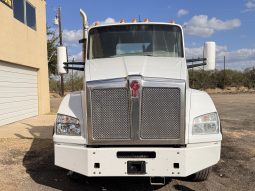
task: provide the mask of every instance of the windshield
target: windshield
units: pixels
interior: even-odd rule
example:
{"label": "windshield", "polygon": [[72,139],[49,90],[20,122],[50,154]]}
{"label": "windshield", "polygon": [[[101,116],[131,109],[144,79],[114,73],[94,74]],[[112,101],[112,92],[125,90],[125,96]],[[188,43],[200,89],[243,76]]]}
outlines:
{"label": "windshield", "polygon": [[89,59],[104,58],[108,58],[122,56],[138,56],[136,55],[144,56],[167,57],[183,57],[183,53],[182,36],[181,29],[177,26],[153,24],[139,24],[135,25],[125,25],[107,26],[94,28],[90,30],[89,37],[89,48],[88,55]]}

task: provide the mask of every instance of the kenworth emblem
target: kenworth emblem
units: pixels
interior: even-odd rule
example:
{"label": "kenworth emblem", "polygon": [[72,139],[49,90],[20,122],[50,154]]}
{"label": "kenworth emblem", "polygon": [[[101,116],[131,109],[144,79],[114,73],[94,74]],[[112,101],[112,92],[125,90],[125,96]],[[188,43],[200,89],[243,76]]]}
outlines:
{"label": "kenworth emblem", "polygon": [[138,82],[139,81],[133,80],[130,85],[131,91],[131,92],[132,97],[137,97],[137,94],[139,90],[140,86]]}

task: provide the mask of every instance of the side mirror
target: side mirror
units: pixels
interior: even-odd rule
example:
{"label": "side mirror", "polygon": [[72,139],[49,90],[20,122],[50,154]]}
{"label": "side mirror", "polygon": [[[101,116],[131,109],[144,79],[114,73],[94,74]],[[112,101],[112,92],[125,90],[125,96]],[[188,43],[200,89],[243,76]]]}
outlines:
{"label": "side mirror", "polygon": [[67,62],[67,52],[66,47],[62,46],[58,47],[57,48],[57,65],[58,73],[61,74],[66,74],[67,72],[64,67],[65,67],[64,63]]}
{"label": "side mirror", "polygon": [[214,42],[205,42],[204,47],[204,58],[206,58],[206,63],[207,63],[204,67],[204,69],[208,71],[213,70],[215,70],[216,54],[216,43]]}

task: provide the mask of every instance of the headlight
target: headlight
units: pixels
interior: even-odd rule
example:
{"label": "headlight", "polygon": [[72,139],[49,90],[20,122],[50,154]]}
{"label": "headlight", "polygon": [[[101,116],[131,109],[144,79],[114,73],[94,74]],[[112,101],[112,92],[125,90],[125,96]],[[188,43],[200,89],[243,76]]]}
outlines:
{"label": "headlight", "polygon": [[207,114],[197,117],[193,120],[192,133],[194,135],[200,135],[211,134],[215,134],[219,133],[219,121],[217,113],[211,113]]}
{"label": "headlight", "polygon": [[56,124],[56,134],[59,135],[76,136],[80,136],[81,134],[81,129],[79,121],[77,118],[75,118],[68,116],[59,114],[57,115]]}

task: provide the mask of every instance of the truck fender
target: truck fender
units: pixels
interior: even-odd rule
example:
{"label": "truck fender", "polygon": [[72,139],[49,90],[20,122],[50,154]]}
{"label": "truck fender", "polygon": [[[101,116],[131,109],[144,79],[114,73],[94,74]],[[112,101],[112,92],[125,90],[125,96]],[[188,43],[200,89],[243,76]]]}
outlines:
{"label": "truck fender", "polygon": [[222,136],[220,132],[218,133],[220,134],[204,135],[195,135],[197,136],[192,135],[192,129],[193,119],[199,116],[210,113],[215,112],[217,112],[218,113],[213,101],[209,95],[206,92],[192,89],[190,91],[190,99],[189,104],[187,107],[187,109],[189,109],[189,135],[189,143],[207,142],[220,141],[222,140]]}
{"label": "truck fender", "polygon": [[73,136],[68,136],[58,135],[54,134],[53,138],[54,142],[68,143],[81,144],[86,144],[86,139],[84,123],[83,107],[82,100],[82,93],[81,91],[79,92],[73,92],[69,94],[66,95],[63,99],[61,103],[58,111],[57,114],[60,114],[70,116],[79,119],[80,124],[81,126],[81,130],[82,136],[77,137]]}
{"label": "truck fender", "polygon": [[66,95],[63,99],[61,103],[59,108],[58,113],[59,114],[67,115],[76,118],[78,118],[80,122],[83,122],[83,117],[82,100],[82,96],[81,92],[73,92],[71,93]]}

